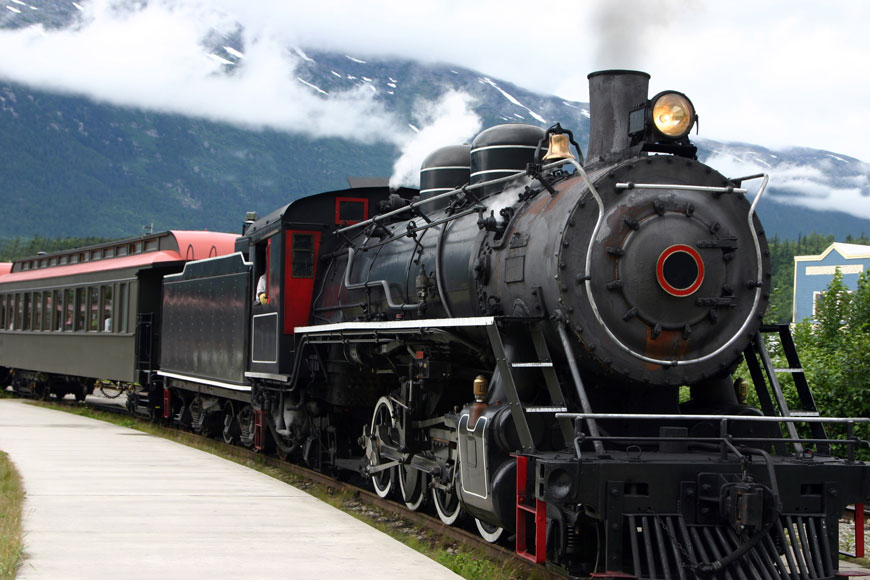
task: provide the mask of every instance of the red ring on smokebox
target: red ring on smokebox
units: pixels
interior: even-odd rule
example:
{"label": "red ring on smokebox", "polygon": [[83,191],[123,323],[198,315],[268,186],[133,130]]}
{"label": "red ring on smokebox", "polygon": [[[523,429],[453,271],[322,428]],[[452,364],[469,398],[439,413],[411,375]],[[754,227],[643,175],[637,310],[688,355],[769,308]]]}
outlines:
{"label": "red ring on smokebox", "polygon": [[[676,244],[664,250],[657,260],[656,269],[656,273],[657,279],[661,287],[668,293],[674,296],[681,297],[689,296],[698,290],[702,283],[704,278],[704,263],[699,253],[692,247],[682,244]],[[665,279],[663,271],[665,263],[669,257],[676,253],[681,252],[687,254],[693,259],[697,267],[698,272],[695,281],[687,287],[683,288],[677,288],[673,286]]]}

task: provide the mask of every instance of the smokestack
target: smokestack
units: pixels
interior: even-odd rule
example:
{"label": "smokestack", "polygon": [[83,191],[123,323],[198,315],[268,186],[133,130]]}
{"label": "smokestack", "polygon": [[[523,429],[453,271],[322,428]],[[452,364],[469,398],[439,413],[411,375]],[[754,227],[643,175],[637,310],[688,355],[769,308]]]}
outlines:
{"label": "smokestack", "polygon": [[587,166],[605,162],[610,162],[629,157],[633,154],[629,149],[630,141],[628,132],[630,111],[638,106],[642,105],[647,101],[649,75],[645,72],[625,70],[604,70],[588,74],[590,93],[590,134],[586,160]]}

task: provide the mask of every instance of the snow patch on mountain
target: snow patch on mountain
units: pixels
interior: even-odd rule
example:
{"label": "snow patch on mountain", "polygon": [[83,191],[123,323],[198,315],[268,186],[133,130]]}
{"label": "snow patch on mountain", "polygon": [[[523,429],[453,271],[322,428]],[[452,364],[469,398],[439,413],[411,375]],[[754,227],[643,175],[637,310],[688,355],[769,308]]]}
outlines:
{"label": "snow patch on mountain", "polygon": [[294,47],[292,51],[304,61],[310,62],[314,62],[314,60],[307,55],[302,49],[298,47]]}
{"label": "snow patch on mountain", "polygon": [[329,95],[329,93],[328,92],[309,82],[297,76],[297,80],[302,83],[302,84],[311,88],[324,95]]}
{"label": "snow patch on mountain", "polygon": [[240,59],[244,58],[244,54],[240,51],[236,49],[231,46],[223,46],[223,49],[229,54],[239,59]]}
{"label": "snow patch on mountain", "polygon": [[[511,103],[526,110],[534,119],[543,124],[547,124],[547,120],[530,108],[524,105],[512,95],[500,87],[493,81],[485,76],[480,79],[480,83],[488,85],[494,88],[504,96]],[[526,119],[521,115],[514,113],[514,116],[521,119]]]}
{"label": "snow patch on mountain", "polygon": [[208,56],[210,59],[221,64],[227,65],[231,65],[235,63],[234,62],[223,58],[215,54],[211,53]]}

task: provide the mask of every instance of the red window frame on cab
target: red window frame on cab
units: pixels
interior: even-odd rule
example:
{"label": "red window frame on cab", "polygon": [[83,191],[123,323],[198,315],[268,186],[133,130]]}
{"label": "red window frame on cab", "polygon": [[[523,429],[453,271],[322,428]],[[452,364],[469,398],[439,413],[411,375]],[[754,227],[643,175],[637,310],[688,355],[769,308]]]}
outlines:
{"label": "red window frame on cab", "polygon": [[[347,197],[336,197],[335,202],[335,224],[341,226],[347,226],[355,224],[368,219],[369,214],[369,200],[365,198]],[[359,220],[352,220],[342,219],[341,211],[342,203],[349,203],[347,202],[361,203],[363,207],[363,217]]]}

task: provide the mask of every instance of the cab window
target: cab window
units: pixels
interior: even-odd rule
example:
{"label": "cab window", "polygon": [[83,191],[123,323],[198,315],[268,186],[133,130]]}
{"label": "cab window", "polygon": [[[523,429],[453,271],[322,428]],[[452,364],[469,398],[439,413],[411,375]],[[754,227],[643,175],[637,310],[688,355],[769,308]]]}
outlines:
{"label": "cab window", "polygon": [[336,198],[335,219],[336,224],[345,226],[361,222],[368,218],[368,200],[364,198],[344,198],[340,197]]}
{"label": "cab window", "polygon": [[309,234],[293,234],[293,250],[292,273],[292,278],[314,278],[314,243],[313,236]]}

